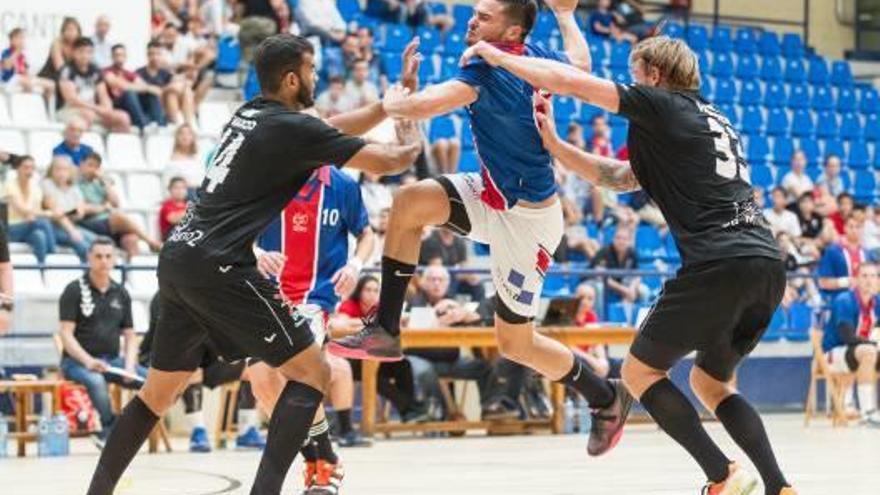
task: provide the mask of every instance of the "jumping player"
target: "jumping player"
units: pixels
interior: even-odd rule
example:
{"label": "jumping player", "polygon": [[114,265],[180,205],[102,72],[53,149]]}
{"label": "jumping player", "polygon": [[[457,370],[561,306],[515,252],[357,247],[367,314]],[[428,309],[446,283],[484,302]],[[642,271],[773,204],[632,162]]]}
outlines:
{"label": "jumping player", "polygon": [[[586,364],[561,343],[536,333],[533,320],[539,305],[544,277],[563,233],[563,215],[556,191],[552,159],[542,144],[534,119],[532,103],[533,87],[509,73],[477,60],[462,68],[456,78],[414,94],[391,88],[385,99],[386,112],[398,118],[425,119],[466,105],[482,167],[481,173],[447,175],[403,187],[395,197],[389,221],[382,260],[382,286],[377,318],[357,334],[331,343],[329,349],[340,356],[362,359],[398,360],[402,358],[399,330],[404,296],[418,260],[422,232],[425,225],[444,225],[459,234],[491,246],[492,277],[496,288],[496,332],[500,351],[505,357],[532,368],[551,379],[566,384],[584,397],[595,410],[587,453],[595,456],[609,451],[618,441],[632,401],[622,384],[597,377]],[[565,61],[574,72],[591,69],[590,50],[574,19],[575,0],[549,0],[563,37],[565,53],[552,52],[524,42],[536,18],[537,6],[534,0],[478,0],[468,26],[466,43],[489,42],[513,56],[526,56]]]}
{"label": "jumping player", "polygon": [[[327,165],[315,171],[304,187],[292,198],[281,214],[259,238],[258,269],[265,274],[279,277],[281,293],[290,305],[312,304],[320,306],[325,326],[341,297],[347,297],[355,287],[362,267],[373,249],[374,237],[358,184],[346,173]],[[329,438],[328,425],[323,408],[319,408],[310,432],[311,440],[301,451],[305,459],[305,494],[314,493],[329,495],[337,493],[344,475],[342,466]],[[351,425],[351,401],[353,397],[353,382],[350,362],[330,354],[327,358],[331,368],[330,396],[340,424],[340,445],[353,446],[368,444]],[[354,256],[349,259],[349,234],[357,238]]]}
{"label": "jumping player", "polygon": [[707,434],[694,407],[668,377],[669,368],[692,351],[698,351],[690,378],[691,386],[707,409],[711,410],[760,471],[767,495],[795,494],[781,472],[759,415],[734,387],[734,374],[738,363],[756,347],[782,297],[787,280],[780,253],[758,206],[754,203],[748,166],[743,157],[740,139],[725,115],[701,98],[698,59],[683,41],[658,36],[639,43],[630,54],[630,71],[636,84],[622,85],[586,74],[554,61],[512,56],[483,42],[467,49],[462,62],[477,56],[490,65],[504,69],[551,93],[572,96],[629,119],[629,163],[589,154],[558,138],[548,102],[540,96],[535,99],[549,112],[537,115],[545,145],[558,160],[595,184],[620,191],[644,189],[664,213],[682,256],[683,266],[676,277],[666,283],[658,301],[645,320],[622,368],[624,382],[666,433],[685,448],[701,466],[709,481],[702,493],[712,495],[750,494],[756,489],[757,480],[729,460]]}
{"label": "jumping player", "polygon": [[201,361],[203,342],[208,339],[227,362],[252,356],[280,370],[287,382],[272,413],[266,446],[250,494],[278,495],[299,447],[303,444],[329,382],[329,367],[309,327],[308,318],[291,314],[275,296],[278,288],[258,272],[252,247],[256,239],[318,168],[330,162],[380,174],[399,173],[411,166],[421,151],[421,137],[412,124],[397,125],[400,145],[371,144],[345,133],[362,134],[387,117],[380,103],[336,117],[326,123],[300,111],[312,105],[315,82],[314,49],[305,38],[282,33],[265,39],[256,50],[255,68],[263,94],[240,107],[224,129],[219,147],[195,202],[190,203],[187,213],[162,248],[159,261],[160,315],[156,331],[152,364],[144,387],[122,412],[101,456],[90,485],[88,495],[110,495],[123,472],[163,413],[172,405]]}

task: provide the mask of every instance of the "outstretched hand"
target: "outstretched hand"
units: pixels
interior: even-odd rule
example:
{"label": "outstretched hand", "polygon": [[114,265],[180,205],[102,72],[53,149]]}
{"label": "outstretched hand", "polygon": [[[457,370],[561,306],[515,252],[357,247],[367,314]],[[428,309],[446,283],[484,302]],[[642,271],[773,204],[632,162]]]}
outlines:
{"label": "outstretched hand", "polygon": [[414,37],[407,45],[402,56],[402,66],[400,80],[401,85],[406,88],[411,92],[417,92],[419,84],[419,70],[422,58],[421,54],[417,52],[420,42],[419,37]]}
{"label": "outstretched hand", "polygon": [[480,41],[465,50],[462,55],[459,62],[460,66],[463,67],[473,58],[480,57],[487,63],[492,66],[496,66],[500,64],[505,54],[504,52],[484,41]]}

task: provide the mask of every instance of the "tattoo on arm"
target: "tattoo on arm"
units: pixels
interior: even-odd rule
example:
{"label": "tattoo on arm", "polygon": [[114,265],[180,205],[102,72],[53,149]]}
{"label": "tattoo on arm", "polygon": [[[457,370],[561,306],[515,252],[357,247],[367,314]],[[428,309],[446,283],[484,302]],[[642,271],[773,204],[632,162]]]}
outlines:
{"label": "tattoo on arm", "polygon": [[599,180],[598,185],[612,189],[621,192],[638,191],[641,187],[636,178],[629,163],[603,158],[598,160]]}

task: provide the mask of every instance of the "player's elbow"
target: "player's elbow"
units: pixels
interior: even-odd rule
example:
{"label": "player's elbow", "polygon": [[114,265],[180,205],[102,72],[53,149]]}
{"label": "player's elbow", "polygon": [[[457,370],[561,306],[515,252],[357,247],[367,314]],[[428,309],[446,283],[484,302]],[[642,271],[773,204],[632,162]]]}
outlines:
{"label": "player's elbow", "polygon": [[372,159],[365,160],[360,164],[353,164],[353,167],[369,172],[380,175],[395,175],[403,172],[410,168],[418,157],[421,151],[421,143],[406,145],[387,145],[375,153]]}

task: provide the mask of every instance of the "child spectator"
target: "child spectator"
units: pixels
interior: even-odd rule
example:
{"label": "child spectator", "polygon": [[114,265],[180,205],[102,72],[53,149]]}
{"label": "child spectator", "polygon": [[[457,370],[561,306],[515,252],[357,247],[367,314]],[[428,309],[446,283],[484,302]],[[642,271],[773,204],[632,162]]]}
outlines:
{"label": "child spectator", "polygon": [[180,177],[175,177],[170,180],[168,187],[169,197],[162,203],[159,213],[159,226],[162,239],[166,240],[174,227],[178,224],[185,214],[187,207],[187,203],[188,191],[186,181]]}
{"label": "child spectator", "polygon": [[42,93],[47,104],[55,88],[54,81],[40,77],[31,76],[28,71],[28,65],[25,53],[25,31],[21,28],[13,28],[9,34],[9,46],[0,53],[0,82],[7,91],[21,90],[25,92],[36,91]]}

